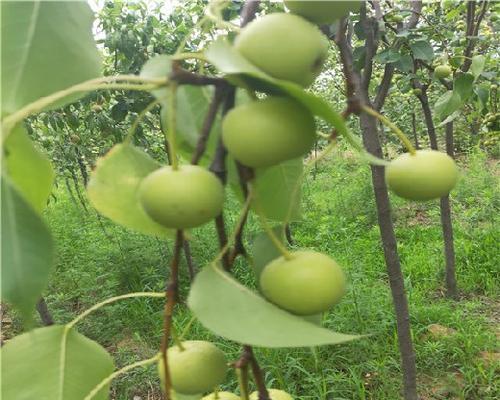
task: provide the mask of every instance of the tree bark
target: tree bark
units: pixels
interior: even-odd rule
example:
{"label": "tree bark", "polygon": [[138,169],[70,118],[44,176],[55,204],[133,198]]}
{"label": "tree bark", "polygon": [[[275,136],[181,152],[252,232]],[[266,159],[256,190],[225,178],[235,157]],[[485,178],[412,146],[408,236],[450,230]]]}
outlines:
{"label": "tree bark", "polygon": [[[456,278],[456,271],[455,256],[453,232],[453,228],[451,214],[451,208],[449,195],[448,195],[440,199],[440,206],[441,222],[444,242],[445,264],[445,272],[446,294],[448,298],[457,298],[458,294]],[[446,150],[448,155],[453,158],[454,156],[454,139],[453,135],[454,131],[453,121],[445,125],[446,139]]]}
{"label": "tree bark", "polygon": [[44,326],[49,326],[54,324],[54,321],[52,316],[49,310],[45,300],[42,296],[36,305],[36,308],[39,314],[41,320]]}
{"label": "tree bark", "polygon": [[[390,202],[384,177],[383,167],[377,166],[371,166],[372,180],[376,203],[379,227],[382,241],[385,260],[388,273],[390,286],[396,317],[398,341],[401,355],[401,363],[403,372],[404,400],[418,400],[416,381],[416,372],[415,355],[412,342],[408,303],[405,292],[403,276],[397,250],[397,244],[391,217]],[[382,157],[382,150],[378,138],[376,121],[368,115],[362,113],[360,120],[364,144],[368,151],[378,157]]]}
{"label": "tree bark", "polygon": [[[445,268],[445,278],[446,296],[449,298],[457,298],[457,293],[456,268],[455,263],[455,256],[453,236],[453,228],[451,216],[451,208],[449,195],[440,198],[440,215],[442,232],[444,244]],[[438,150],[437,142],[434,123],[432,118],[432,114],[425,90],[419,97],[424,115],[432,150]],[[453,121],[446,124],[445,130],[446,134],[446,152],[450,157],[454,157]]]}
{"label": "tree bark", "polygon": [[431,149],[438,150],[437,135],[436,137],[435,127],[433,122],[432,113],[429,104],[426,89],[422,89],[422,94],[418,96],[418,98],[421,104],[428,133]]}
{"label": "tree bark", "polygon": [[412,112],[412,131],[414,139],[415,147],[416,150],[419,150],[420,148],[416,126],[416,117],[415,112]]}

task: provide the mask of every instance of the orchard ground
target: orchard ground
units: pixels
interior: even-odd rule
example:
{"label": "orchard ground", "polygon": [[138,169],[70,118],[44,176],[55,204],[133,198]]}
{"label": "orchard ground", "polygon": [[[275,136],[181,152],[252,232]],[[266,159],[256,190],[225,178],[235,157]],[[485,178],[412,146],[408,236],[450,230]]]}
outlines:
{"label": "orchard ground", "polygon": [[[462,174],[458,186],[452,193],[458,278],[461,294],[459,303],[444,299],[442,242],[438,201],[423,203],[408,202],[393,196],[393,213],[410,305],[411,320],[416,349],[420,391],[423,399],[468,399],[491,400],[500,398],[500,355],[498,345],[500,334],[499,267],[500,194],[498,161],[487,159],[483,153],[474,153],[460,159]],[[304,219],[291,225],[295,248],[310,248],[330,254],[344,267],[349,279],[348,295],[324,318],[324,325],[340,332],[371,335],[349,344],[311,349],[256,349],[257,355],[266,374],[267,386],[284,389],[299,399],[324,400],[359,399],[399,399],[401,387],[399,359],[393,310],[379,236],[369,170],[356,156],[338,152],[319,164],[305,180],[303,201]],[[92,208],[86,213],[81,204],[72,200],[61,181],[46,213],[57,244],[58,262],[45,296],[56,321],[63,323],[97,302],[109,297],[135,291],[163,291],[164,276],[172,250],[172,245],[125,230],[104,219],[100,222]],[[129,299],[106,307],[83,321],[79,327],[81,332],[110,350],[119,367],[156,354],[162,335],[162,301],[158,299]],[[161,399],[156,367],[137,369],[115,381],[112,387],[112,399]],[[218,245],[213,223],[193,231],[192,252],[199,269],[217,253]],[[206,339],[216,342],[232,361],[239,356],[240,346],[214,336],[195,321],[185,339]],[[247,285],[255,287],[255,281],[249,268],[241,260],[236,267],[236,276]],[[185,305],[180,305],[175,321],[177,331],[181,331],[191,317]],[[230,196],[227,220],[228,227],[235,224],[240,204]],[[181,301],[185,301],[188,285],[187,266],[182,263]],[[236,377],[231,371],[222,389],[237,391]],[[15,322],[2,333],[8,337],[20,330],[19,321],[11,314]],[[247,226],[250,234],[259,230],[257,221],[252,218]]]}

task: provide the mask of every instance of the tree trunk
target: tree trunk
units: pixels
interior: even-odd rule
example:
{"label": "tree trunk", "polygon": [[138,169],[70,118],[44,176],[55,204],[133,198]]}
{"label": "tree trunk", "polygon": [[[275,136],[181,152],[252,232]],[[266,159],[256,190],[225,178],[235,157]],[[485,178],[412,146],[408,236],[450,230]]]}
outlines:
{"label": "tree trunk", "polygon": [[36,305],[36,308],[38,312],[42,322],[44,326],[49,326],[54,324],[54,322],[53,318],[43,297],[41,297]]}
{"label": "tree trunk", "polygon": [[416,151],[420,149],[420,147],[418,139],[418,135],[416,127],[416,117],[415,112],[412,112],[412,131],[414,139],[415,147]]}
{"label": "tree trunk", "polygon": [[[449,196],[448,195],[440,199],[440,208],[441,220],[444,244],[445,262],[445,271],[446,293],[447,297],[452,298],[457,298],[458,293],[457,288],[456,276],[455,255],[453,235],[453,228],[451,216],[451,208]],[[454,126],[453,122],[446,124],[446,149],[447,153],[450,157],[454,157],[454,147],[453,134]]]}
{"label": "tree trunk", "polygon": [[[457,298],[457,287],[455,267],[455,257],[453,237],[453,229],[451,215],[451,208],[449,199],[449,195],[440,199],[440,214],[442,231],[444,244],[445,266],[445,276],[446,296],[450,298]],[[418,96],[421,102],[432,150],[438,150],[435,129],[430,108],[426,94],[423,92],[422,96]],[[446,148],[447,154],[453,157],[454,153],[453,130],[453,121],[446,125]]]}
{"label": "tree trunk", "polygon": [[[371,166],[372,178],[377,210],[379,225],[393,302],[396,316],[398,340],[403,373],[404,395],[405,400],[418,400],[416,381],[416,372],[415,355],[412,342],[408,304],[405,292],[403,276],[397,250],[397,244],[391,217],[390,203],[386,186],[383,167],[377,166]],[[364,143],[367,150],[378,157],[382,157],[382,151],[378,137],[376,121],[370,116],[362,113],[360,120]]]}
{"label": "tree trunk", "polygon": [[435,131],[434,123],[433,121],[432,114],[427,97],[426,90],[423,90],[421,95],[418,96],[421,103],[425,121],[428,132],[430,143],[431,149],[438,150],[437,137]]}

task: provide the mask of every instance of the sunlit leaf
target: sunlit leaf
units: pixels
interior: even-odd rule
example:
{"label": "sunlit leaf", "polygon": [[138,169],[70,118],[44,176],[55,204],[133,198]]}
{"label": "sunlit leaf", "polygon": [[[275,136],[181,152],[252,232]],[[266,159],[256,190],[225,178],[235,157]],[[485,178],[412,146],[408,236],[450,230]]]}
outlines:
{"label": "sunlit leaf", "polygon": [[301,216],[301,182],[298,181],[302,174],[303,168],[303,163],[302,159],[294,159],[282,163],[272,167],[256,171],[255,188],[255,194],[256,200],[260,206],[264,215],[268,218],[279,221],[284,221],[289,216],[291,220],[298,220]]}
{"label": "sunlit leaf", "polygon": [[45,208],[49,196],[51,192],[54,181],[54,171],[48,158],[35,147],[22,125],[18,125],[7,138],[4,144],[4,152],[5,170],[11,181],[34,209],[40,212]]}
{"label": "sunlit leaf", "polygon": [[[172,68],[172,61],[170,56],[166,55],[157,55],[147,61],[144,65],[141,70],[140,76],[147,78],[164,78],[168,76],[171,72]],[[167,99],[167,88],[162,88],[151,91],[153,95],[164,104],[166,103]]]}
{"label": "sunlit leaf", "polygon": [[170,235],[171,231],[152,221],[143,209],[138,199],[137,193],[141,180],[161,166],[158,163],[141,150],[132,146],[124,144],[117,144],[106,155],[98,160],[96,168],[93,172],[87,187],[88,196],[93,206],[103,215],[109,218],[118,224],[142,233],[164,237]]}
{"label": "sunlit leaf", "polygon": [[422,40],[417,40],[419,41],[412,42],[410,45],[411,50],[415,59],[418,59],[426,61],[431,61],[434,57],[434,52],[432,47],[428,41]]}
{"label": "sunlit leaf", "polygon": [[[12,113],[39,98],[89,79],[97,77],[101,74],[101,60],[93,38],[92,27],[94,17],[88,3],[79,1],[1,1],[1,54],[2,112]],[[58,102],[53,107],[75,100],[84,94],[80,93]]]}
{"label": "sunlit leaf", "polygon": [[455,111],[460,108],[462,104],[462,100],[459,94],[454,91],[448,91],[438,99],[435,104],[434,108],[437,116],[442,120]]}
{"label": "sunlit leaf", "polygon": [[486,60],[486,58],[482,55],[477,55],[473,57],[472,58],[471,66],[470,68],[472,73],[476,78],[483,72]]}
{"label": "sunlit leaf", "polygon": [[12,185],[6,176],[2,176],[1,183],[1,248],[2,280],[1,278],[2,299],[10,302],[20,310],[26,320],[30,319],[31,312],[46,286],[54,262],[53,245],[51,235],[47,227],[38,214],[24,198]]}
{"label": "sunlit leaf", "polygon": [[273,348],[300,347],[343,343],[359,338],[359,336],[341,334],[315,325],[299,317],[278,308],[236,281],[233,277],[216,266],[211,264],[198,273],[191,289],[188,300],[189,307],[204,326],[216,334],[231,340],[244,344]]}
{"label": "sunlit leaf", "polygon": [[[253,267],[257,280],[260,275],[264,267],[271,261],[281,256],[280,252],[269,237],[269,235],[265,232],[260,232],[254,237],[251,250],[253,261]],[[284,240],[283,229],[282,225],[274,228],[275,235],[283,242]]]}
{"label": "sunlit leaf", "polygon": [[[82,400],[96,385],[113,372],[113,360],[103,347],[72,329],[68,332],[65,350],[65,356],[61,357],[63,333],[66,327],[57,325],[52,327],[39,328],[9,340],[0,351],[2,357],[1,370],[2,374],[1,397],[5,400]],[[92,399],[97,400],[104,400],[109,398],[109,387],[105,387]]]}
{"label": "sunlit leaf", "polygon": [[453,90],[459,95],[462,101],[466,101],[473,93],[473,88],[474,76],[469,73],[462,73],[457,76],[454,82]]}

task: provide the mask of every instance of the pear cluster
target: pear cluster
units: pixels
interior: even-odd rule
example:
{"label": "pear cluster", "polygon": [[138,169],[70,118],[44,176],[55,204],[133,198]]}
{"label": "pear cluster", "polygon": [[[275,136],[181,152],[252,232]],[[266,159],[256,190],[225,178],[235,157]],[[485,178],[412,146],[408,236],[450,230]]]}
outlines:
{"label": "pear cluster", "polygon": [[[294,83],[303,87],[309,87],[320,73],[327,56],[329,44],[327,39],[315,24],[331,23],[360,8],[360,1],[337,1],[333,2],[315,1],[284,1],[291,13],[273,13],[256,19],[248,24],[235,39],[234,48],[251,63],[273,78]],[[238,106],[229,112],[223,121],[222,134],[224,145],[232,156],[244,165],[255,168],[269,167],[304,155],[310,151],[315,141],[315,122],[310,110],[298,101],[288,97],[269,97]]]}
{"label": "pear cluster", "polygon": [[[293,14],[275,13],[256,19],[244,28],[234,42],[235,49],[250,62],[267,74],[276,79],[292,82],[303,87],[311,85],[319,74],[327,56],[328,42],[315,24],[331,23],[360,7],[360,1],[285,1],[286,6]],[[265,168],[308,154],[316,139],[314,118],[309,109],[291,97],[269,96],[267,98],[240,105],[227,114],[222,124],[222,137],[225,146],[233,157],[244,165],[255,168]],[[314,315],[328,310],[339,301],[346,291],[346,279],[339,265],[329,256],[314,251],[298,251],[276,259],[265,266],[259,278],[262,294],[271,302],[285,310],[298,315]],[[279,391],[275,391],[272,398],[285,399]]]}
{"label": "pear cluster", "polygon": [[[234,41],[234,48],[251,63],[273,78],[305,87],[310,86],[321,72],[328,50],[328,41],[316,25],[333,22],[359,7],[360,1],[323,2],[319,1],[287,1],[286,5],[292,13],[275,13],[257,19],[246,26]],[[271,95],[236,107],[226,114],[222,123],[222,140],[229,153],[242,164],[254,168],[266,168],[309,153],[316,139],[315,118],[307,107],[292,97]],[[154,171],[143,179],[138,192],[139,201],[147,215],[156,222],[170,229],[188,229],[202,225],[217,216],[223,210],[224,188],[215,175],[200,166],[182,165],[176,168],[165,166]],[[313,315],[327,310],[340,300],[345,292],[346,281],[343,272],[334,260],[323,254],[311,251],[298,251],[271,261],[264,269],[260,277],[261,292],[269,301],[290,312],[300,315]],[[213,344],[205,341],[185,341],[167,349],[167,362],[173,390],[178,394],[193,395],[212,391],[224,381],[227,371],[227,361],[223,352]],[[205,396],[203,400],[235,400],[239,398],[235,393],[216,391]],[[269,389],[270,400],[293,400],[289,393],[276,389]],[[163,358],[158,363],[158,372],[162,382],[165,375]],[[258,392],[250,394],[250,400],[258,399]]]}

